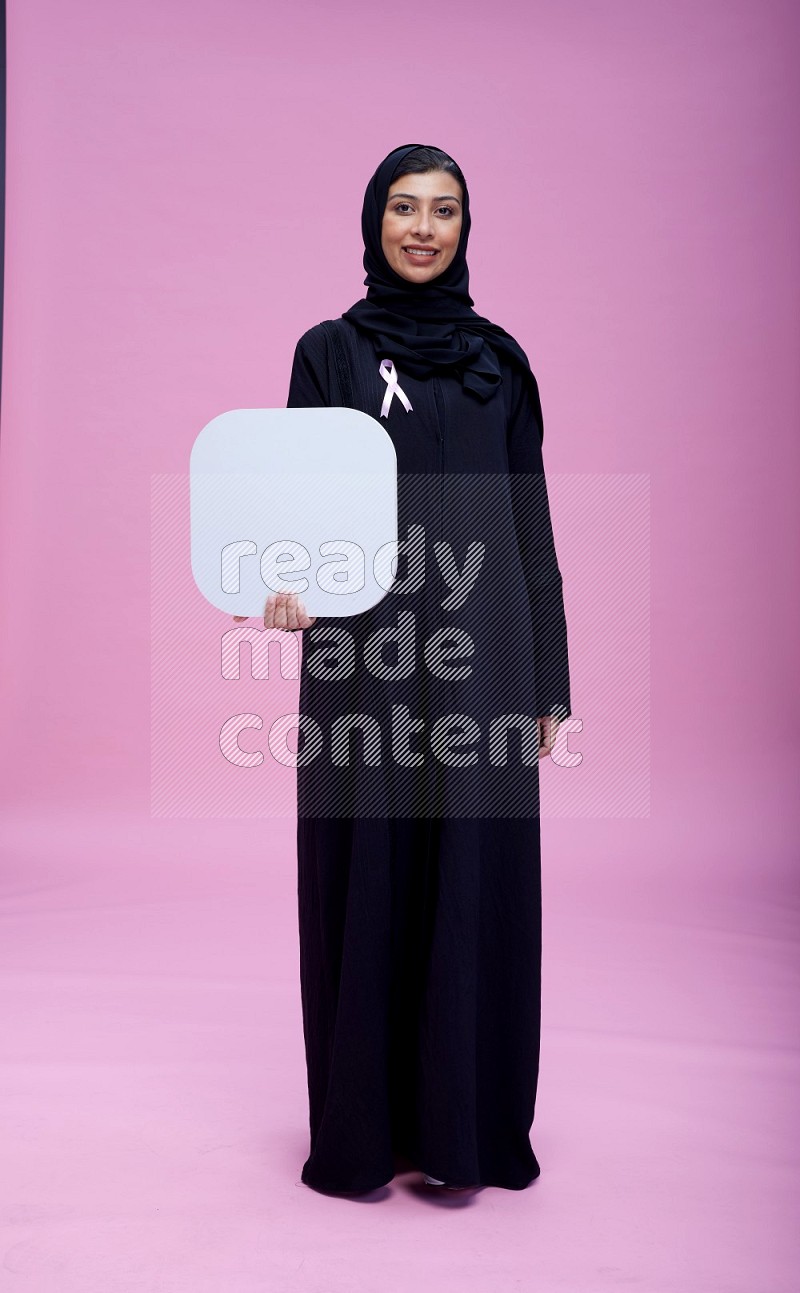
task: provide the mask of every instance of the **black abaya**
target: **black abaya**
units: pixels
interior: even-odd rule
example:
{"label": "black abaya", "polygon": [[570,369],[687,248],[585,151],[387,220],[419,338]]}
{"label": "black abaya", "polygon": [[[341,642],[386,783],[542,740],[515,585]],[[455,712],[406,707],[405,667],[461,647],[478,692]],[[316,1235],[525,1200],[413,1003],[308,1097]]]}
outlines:
{"label": "black abaya", "polygon": [[[366,614],[318,621],[304,632],[299,711],[313,719],[326,740],[338,715],[359,713],[379,720],[382,761],[367,764],[362,732],[351,737],[349,767],[322,755],[298,766],[298,898],[301,993],[309,1095],[310,1153],[301,1170],[304,1183],[328,1191],[368,1191],[393,1179],[398,1155],[451,1186],[490,1185],[522,1190],[541,1171],[529,1140],[538,1084],[541,983],[541,875],[537,753],[522,733],[509,732],[507,764],[487,755],[489,727],[496,715],[532,716],[570,712],[568,658],[561,578],[554,547],[542,461],[538,402],[520,371],[499,355],[503,381],[487,402],[478,401],[452,370],[417,379],[395,367],[412,411],[393,398],[387,418],[379,416],[386,389],[373,340],[345,319],[334,321],[346,351],[352,386],[350,404],[379,420],[393,440],[398,462],[398,538],[419,522],[426,534],[426,578],[412,594],[389,593]],[[351,676],[334,680],[308,661],[333,657],[345,628],[361,662],[366,640],[380,628],[396,627],[403,610],[415,621],[415,669],[406,677],[384,681],[360,663]],[[295,352],[288,407],[345,404],[331,334],[320,323],[303,334]],[[482,752],[477,766],[458,766],[434,755],[429,733],[434,718],[457,712],[475,721],[471,747]],[[449,589],[431,550],[433,541],[450,542],[459,569],[473,539],[485,542],[480,571],[464,603],[442,607]],[[469,634],[474,650],[451,663],[471,666],[469,678],[418,667],[430,635],[447,627]],[[424,754],[420,763],[402,767],[390,742],[389,719],[401,705],[424,729],[406,748]],[[400,660],[390,649],[382,661],[390,668]]]}

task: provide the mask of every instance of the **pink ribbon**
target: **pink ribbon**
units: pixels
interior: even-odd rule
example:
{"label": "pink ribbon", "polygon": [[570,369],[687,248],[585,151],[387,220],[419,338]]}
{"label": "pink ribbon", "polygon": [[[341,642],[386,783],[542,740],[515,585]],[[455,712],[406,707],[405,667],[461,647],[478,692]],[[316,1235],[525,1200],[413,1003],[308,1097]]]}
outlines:
{"label": "pink ribbon", "polygon": [[380,364],[379,372],[381,377],[387,384],[387,390],[382,404],[380,416],[387,416],[393,396],[397,396],[407,411],[412,411],[412,406],[407,396],[399,385],[396,369],[391,359],[383,359]]}

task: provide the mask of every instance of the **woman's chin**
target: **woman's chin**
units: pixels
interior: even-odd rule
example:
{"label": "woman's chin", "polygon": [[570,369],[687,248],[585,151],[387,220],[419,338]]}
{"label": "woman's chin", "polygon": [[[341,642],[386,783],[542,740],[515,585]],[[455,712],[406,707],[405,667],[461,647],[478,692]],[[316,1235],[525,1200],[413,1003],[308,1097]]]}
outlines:
{"label": "woman's chin", "polygon": [[407,264],[396,265],[397,272],[406,280],[412,282],[427,282],[432,280],[439,276],[442,271],[442,267],[438,266],[434,267],[421,267],[419,271],[409,268]]}

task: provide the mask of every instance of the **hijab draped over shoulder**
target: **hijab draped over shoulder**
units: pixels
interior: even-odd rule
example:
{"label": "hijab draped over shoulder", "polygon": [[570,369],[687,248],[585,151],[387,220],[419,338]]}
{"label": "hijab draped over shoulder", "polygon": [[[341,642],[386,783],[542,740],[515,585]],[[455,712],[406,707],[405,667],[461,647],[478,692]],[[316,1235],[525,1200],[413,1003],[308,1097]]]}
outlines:
{"label": "hijab draped over shoulder", "polygon": [[481,401],[489,400],[503,379],[497,355],[502,354],[523,371],[529,381],[541,430],[541,411],[537,384],[525,352],[507,331],[474,311],[466,255],[471,221],[468,192],[464,184],[460,239],[455,255],[443,272],[428,282],[411,282],[392,270],[381,247],[381,229],[390,183],[400,160],[423,144],[407,144],[393,150],[379,165],[366,187],[362,212],[366,296],[341,315],[374,339],[377,350],[384,350],[412,375],[421,379],[444,369],[458,374],[464,388]]}

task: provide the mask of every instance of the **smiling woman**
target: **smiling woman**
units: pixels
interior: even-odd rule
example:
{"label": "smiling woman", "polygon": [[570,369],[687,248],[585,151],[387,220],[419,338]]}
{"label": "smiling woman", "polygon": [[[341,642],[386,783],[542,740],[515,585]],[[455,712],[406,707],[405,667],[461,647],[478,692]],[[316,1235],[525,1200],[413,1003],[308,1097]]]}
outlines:
{"label": "smiling woman", "polygon": [[452,261],[458,248],[462,224],[462,206],[463,192],[460,184],[444,171],[434,171],[413,176],[415,193],[404,191],[409,176],[402,177],[391,184],[382,223],[381,246],[388,263],[397,273],[411,281],[430,281],[442,273]]}
{"label": "smiling woman", "polygon": [[[299,709],[312,740],[298,734],[297,812],[300,978],[308,1079],[310,1150],[300,1176],[307,1185],[328,1192],[364,1192],[388,1183],[401,1163],[417,1167],[431,1186],[525,1188],[540,1172],[530,1141],[538,1078],[540,1011],[541,905],[538,755],[549,753],[557,722],[571,712],[564,609],[544,479],[539,389],[523,349],[507,331],[472,309],[466,253],[470,222],[468,188],[458,164],[439,149],[410,144],[391,151],[367,184],[362,211],[366,295],[340,317],[310,327],[296,343],[288,406],[346,405],[371,415],[390,436],[397,458],[397,533],[432,535],[437,557],[455,553],[470,596],[453,598],[445,559],[421,583],[398,571],[402,584],[363,614],[295,626],[303,633]],[[384,409],[386,364],[391,363],[405,396]],[[363,731],[384,737],[386,758],[364,758]],[[336,652],[351,645],[354,668],[341,668]],[[404,624],[413,625],[415,648],[404,649]],[[324,740],[314,758],[314,731]],[[346,757],[353,719],[353,756]],[[429,753],[434,731],[442,746]]]}

